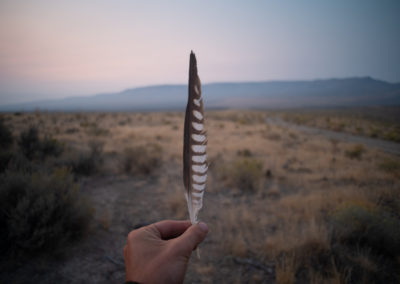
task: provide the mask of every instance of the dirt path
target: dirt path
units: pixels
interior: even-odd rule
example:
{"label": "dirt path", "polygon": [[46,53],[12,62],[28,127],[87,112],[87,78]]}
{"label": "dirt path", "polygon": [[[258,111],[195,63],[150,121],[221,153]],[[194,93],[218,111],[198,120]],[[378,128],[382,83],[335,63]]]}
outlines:
{"label": "dirt path", "polygon": [[334,139],[346,142],[357,143],[363,144],[368,147],[378,148],[383,151],[391,154],[400,155],[400,143],[398,143],[367,137],[363,136],[359,136],[347,133],[339,132],[317,128],[301,125],[296,124],[287,122],[279,118],[267,118],[266,121],[268,124],[280,126],[286,128],[290,128],[294,129],[310,134],[315,135],[319,135],[324,136],[329,139]]}

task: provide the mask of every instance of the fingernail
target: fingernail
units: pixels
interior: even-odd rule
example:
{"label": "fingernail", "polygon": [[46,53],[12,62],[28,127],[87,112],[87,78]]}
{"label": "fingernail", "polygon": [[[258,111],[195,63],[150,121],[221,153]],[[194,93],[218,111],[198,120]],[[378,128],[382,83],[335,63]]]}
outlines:
{"label": "fingernail", "polygon": [[207,224],[203,223],[205,222],[201,222],[198,224],[201,229],[205,232],[208,232],[208,228]]}

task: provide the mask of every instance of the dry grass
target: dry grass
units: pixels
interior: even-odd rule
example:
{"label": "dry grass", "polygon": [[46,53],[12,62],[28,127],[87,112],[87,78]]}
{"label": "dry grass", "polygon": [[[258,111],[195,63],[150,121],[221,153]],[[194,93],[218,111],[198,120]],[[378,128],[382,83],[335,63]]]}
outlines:
{"label": "dry grass", "polygon": [[317,110],[319,109],[308,110],[275,111],[274,114],[279,116],[288,121],[298,124],[302,124],[315,127],[344,132],[365,136],[387,140],[391,141],[400,142],[400,125],[399,106],[395,107],[389,107],[361,109],[344,109],[340,110],[336,109]]}
{"label": "dry grass", "polygon": [[294,283],[295,279],[295,275],[297,270],[295,256],[292,254],[284,257],[276,261],[276,266],[275,270],[276,276],[276,281],[281,284],[290,284]]}
{"label": "dry grass", "polygon": [[[307,135],[297,130],[266,123],[265,119],[270,113],[259,111],[229,111],[210,111],[205,119],[208,132],[208,154],[210,166],[208,183],[200,218],[210,225],[210,234],[202,247],[202,260],[193,262],[193,268],[189,268],[189,281],[216,282],[263,282],[267,279],[274,279],[278,283],[361,283],[369,278],[372,282],[399,280],[398,269],[400,256],[395,242],[392,249],[394,256],[385,255],[382,251],[379,257],[369,241],[351,243],[353,235],[369,232],[356,230],[354,226],[347,232],[341,232],[342,239],[335,235],[340,228],[336,222],[341,214],[348,214],[348,208],[363,208],[372,215],[357,210],[365,220],[375,220],[381,216],[391,216],[390,223],[400,219],[400,178],[399,173],[400,157],[388,155],[374,149],[317,136]],[[18,136],[28,123],[36,125],[43,134],[48,134],[75,150],[88,151],[89,141],[95,139],[102,143],[103,175],[114,175],[144,173],[133,169],[148,164],[153,176],[148,177],[148,170],[144,175],[157,190],[141,197],[163,218],[187,219],[187,211],[182,182],[182,138],[183,113],[28,113],[3,115],[5,125],[11,125],[14,137]],[[249,268],[233,263],[234,258],[249,259],[268,265],[273,262],[271,273],[258,268]],[[107,230],[113,226],[109,213],[100,216],[100,226]],[[349,128],[341,119],[331,118],[328,123],[334,128]],[[396,236],[397,232],[384,225],[387,235]],[[299,118],[301,123],[307,123],[308,117]],[[153,200],[163,200],[162,205],[155,204]],[[355,125],[364,129],[366,125],[361,123]],[[146,216],[140,216],[139,220],[146,220]],[[140,208],[135,208],[135,212],[140,212]]]}
{"label": "dry grass", "polygon": [[158,144],[148,144],[125,149],[123,152],[121,160],[121,168],[122,172],[126,174],[141,175],[148,175],[153,174],[156,169],[160,167],[162,158],[162,147]]}
{"label": "dry grass", "polygon": [[166,204],[168,204],[170,210],[174,219],[185,219],[187,214],[187,206],[182,189],[173,184],[168,186],[167,189],[168,190]]}

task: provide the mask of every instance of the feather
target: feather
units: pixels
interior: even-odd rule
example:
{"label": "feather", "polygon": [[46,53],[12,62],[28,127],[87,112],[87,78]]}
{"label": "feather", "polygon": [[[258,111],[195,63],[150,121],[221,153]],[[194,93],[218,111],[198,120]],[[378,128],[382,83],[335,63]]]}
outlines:
{"label": "feather", "polygon": [[195,55],[192,51],[190,55],[189,74],[188,99],[185,116],[184,129],[183,166],[183,173],[185,189],[185,194],[188,206],[190,220],[192,224],[197,223],[198,212],[202,208],[203,198],[206,183],[208,166],[206,150],[207,142],[206,133],[204,129],[204,113],[203,102],[201,94],[201,83],[197,73],[197,64]]}

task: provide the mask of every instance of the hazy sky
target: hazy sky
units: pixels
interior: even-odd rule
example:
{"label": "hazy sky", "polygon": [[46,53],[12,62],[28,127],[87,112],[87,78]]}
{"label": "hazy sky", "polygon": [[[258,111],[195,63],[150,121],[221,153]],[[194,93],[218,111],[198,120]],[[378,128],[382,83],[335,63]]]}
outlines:
{"label": "hazy sky", "polygon": [[192,48],[197,55],[200,75],[203,82],[305,79],[357,76],[368,76],[393,82],[400,82],[400,0],[356,0],[308,1],[304,0],[236,1],[186,1],[82,0],[78,1],[40,0],[0,0],[0,104],[24,101],[117,91],[133,87],[154,84],[187,83],[189,53]]}

